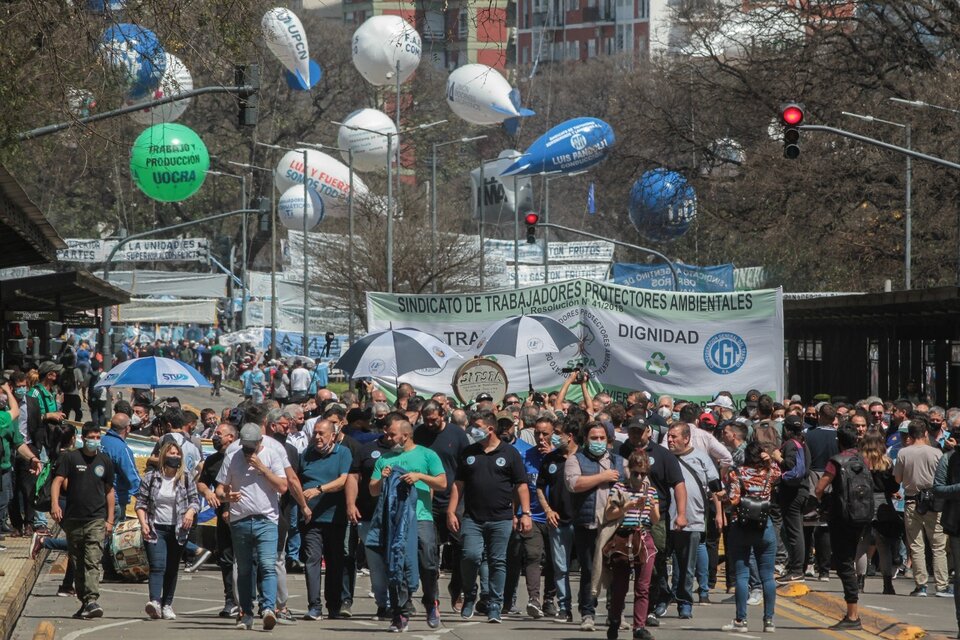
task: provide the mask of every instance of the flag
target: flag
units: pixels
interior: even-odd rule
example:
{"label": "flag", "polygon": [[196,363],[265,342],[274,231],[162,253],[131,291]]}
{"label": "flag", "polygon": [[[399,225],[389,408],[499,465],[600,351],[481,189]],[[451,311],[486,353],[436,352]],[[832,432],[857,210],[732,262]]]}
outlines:
{"label": "flag", "polygon": [[593,215],[596,213],[595,194],[595,186],[592,181],[588,189],[587,200],[587,210],[589,214]]}

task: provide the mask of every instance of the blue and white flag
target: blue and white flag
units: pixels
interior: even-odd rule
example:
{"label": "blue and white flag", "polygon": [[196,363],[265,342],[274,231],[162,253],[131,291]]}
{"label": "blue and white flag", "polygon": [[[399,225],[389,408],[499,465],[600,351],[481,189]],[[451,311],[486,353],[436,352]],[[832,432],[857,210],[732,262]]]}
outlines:
{"label": "blue and white flag", "polygon": [[595,191],[595,184],[591,182],[588,190],[587,199],[587,210],[589,214],[594,215],[596,214]]}

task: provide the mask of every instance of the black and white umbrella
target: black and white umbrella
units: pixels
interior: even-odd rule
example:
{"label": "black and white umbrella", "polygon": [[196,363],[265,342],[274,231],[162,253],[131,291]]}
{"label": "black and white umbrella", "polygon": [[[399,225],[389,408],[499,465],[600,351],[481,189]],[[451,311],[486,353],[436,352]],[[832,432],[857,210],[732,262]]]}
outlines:
{"label": "black and white umbrella", "polygon": [[529,356],[559,352],[566,347],[580,342],[580,338],[557,320],[548,316],[540,315],[522,315],[498,321],[486,328],[482,333],[473,348],[474,352],[477,356],[492,355],[503,355],[518,358],[527,357],[528,381],[532,391],[532,380],[530,372]]}
{"label": "black and white umbrella", "polygon": [[432,335],[412,328],[401,328],[369,333],[352,344],[337,362],[336,367],[349,374],[351,378],[364,377],[389,377],[396,378],[407,373],[423,369],[443,368],[449,360],[458,358],[463,359],[461,355],[444,342]]}

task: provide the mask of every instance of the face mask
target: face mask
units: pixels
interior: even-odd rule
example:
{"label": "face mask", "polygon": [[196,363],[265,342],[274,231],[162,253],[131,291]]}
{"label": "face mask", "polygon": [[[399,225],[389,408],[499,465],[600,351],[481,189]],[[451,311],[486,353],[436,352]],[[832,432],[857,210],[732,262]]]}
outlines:
{"label": "face mask", "polygon": [[671,415],[673,420],[675,421],[679,420],[680,416],[679,412],[674,411]]}
{"label": "face mask", "polygon": [[468,430],[468,435],[473,442],[477,442],[486,438],[486,433],[479,428],[474,426]]}
{"label": "face mask", "polygon": [[131,426],[138,426],[142,423],[141,417],[137,414],[133,414],[131,417],[130,422]]}
{"label": "face mask", "polygon": [[85,449],[90,452],[96,452],[100,447],[100,442],[98,439],[86,438],[83,441]]}
{"label": "face mask", "polygon": [[596,457],[600,457],[607,452],[607,447],[606,442],[590,441],[588,446],[588,450],[592,455]]}
{"label": "face mask", "polygon": [[552,434],[550,441],[552,446],[556,448],[560,448],[563,444],[562,438],[556,434]]}
{"label": "face mask", "polygon": [[282,443],[286,443],[286,437],[287,437],[286,433],[280,432],[274,432],[272,435],[274,439]]}
{"label": "face mask", "polygon": [[395,444],[391,447],[391,451],[395,453],[400,453],[404,451],[404,445],[402,444]]}
{"label": "face mask", "polygon": [[182,463],[182,458],[178,457],[167,457],[164,461],[165,466],[172,469],[179,469]]}
{"label": "face mask", "polygon": [[218,451],[222,450],[223,446],[222,439],[219,435],[214,435],[211,439],[215,450]]}
{"label": "face mask", "polygon": [[665,419],[672,417],[672,410],[666,407],[662,407],[657,410],[658,415]]}
{"label": "face mask", "polygon": [[257,450],[256,446],[252,447],[242,446],[242,451],[245,456],[249,456],[255,454]]}
{"label": "face mask", "polygon": [[14,389],[14,393],[18,400],[22,400],[25,396],[27,391],[26,387],[17,387]]}
{"label": "face mask", "polygon": [[504,434],[500,439],[504,442],[508,444],[512,444],[513,443],[515,439],[515,435],[511,433],[509,434]]}

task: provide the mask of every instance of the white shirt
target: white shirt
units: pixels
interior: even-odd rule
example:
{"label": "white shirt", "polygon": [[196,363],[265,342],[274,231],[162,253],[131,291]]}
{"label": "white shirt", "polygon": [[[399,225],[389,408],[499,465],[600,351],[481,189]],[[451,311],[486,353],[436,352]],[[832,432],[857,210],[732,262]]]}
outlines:
{"label": "white shirt", "polygon": [[154,514],[156,524],[167,525],[174,525],[174,513],[176,502],[176,494],[175,477],[166,477],[165,475],[160,479],[162,480],[160,488],[155,500],[154,505],[155,509]]}
{"label": "white shirt", "polygon": [[733,463],[731,455],[725,446],[710,433],[690,423],[689,425],[691,436],[690,444],[696,449],[708,455],[713,461],[717,465],[722,468],[730,467]]}
{"label": "white shirt", "polygon": [[297,449],[298,453],[302,454],[307,447],[309,440],[301,430],[293,433],[288,433],[286,441]]}
{"label": "white shirt", "polygon": [[[235,455],[240,449],[239,445],[233,455],[225,459],[216,479],[219,484],[228,484],[233,491],[238,491],[242,494],[239,501],[230,503],[230,520],[233,524],[244,518],[257,515],[264,515],[275,524],[279,519],[279,494],[269,482],[264,474],[250,466],[243,455]],[[274,474],[281,478],[285,477],[285,468],[290,466],[286,453],[282,446],[271,438],[264,438],[262,447],[257,455],[263,464]],[[267,445],[268,441],[272,441],[283,451],[279,454],[275,448]]]}
{"label": "white shirt", "polygon": [[310,373],[307,369],[301,366],[294,369],[293,370],[290,375],[290,385],[292,393],[305,392],[308,390],[311,378]]}
{"label": "white shirt", "polygon": [[[278,455],[282,456],[283,461],[283,469],[292,467],[287,456],[285,447],[275,439],[268,436],[263,436],[262,443],[265,449],[269,449]],[[229,445],[225,453],[223,464],[225,467],[238,451],[241,451],[242,447],[240,440],[236,440]]]}
{"label": "white shirt", "polygon": [[301,431],[305,437],[307,442],[312,441],[315,425],[320,419],[319,415],[318,417],[311,418],[305,421],[304,425]]}

